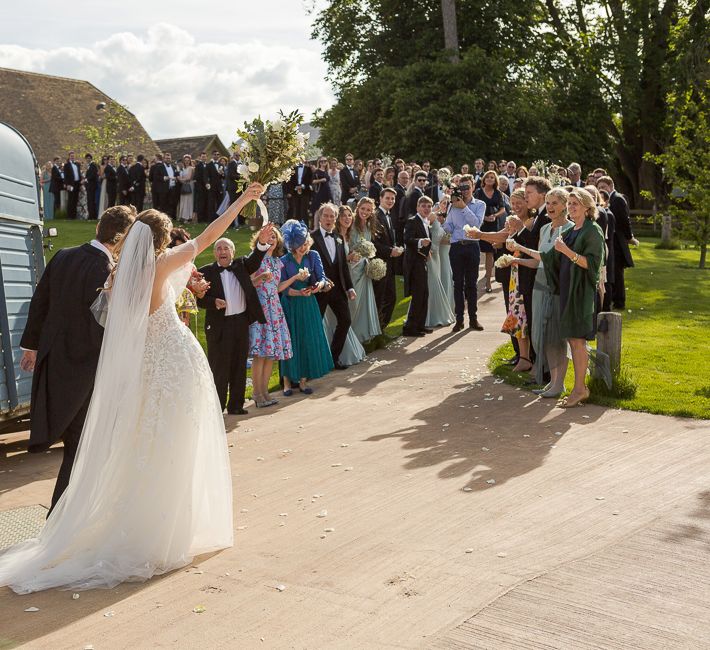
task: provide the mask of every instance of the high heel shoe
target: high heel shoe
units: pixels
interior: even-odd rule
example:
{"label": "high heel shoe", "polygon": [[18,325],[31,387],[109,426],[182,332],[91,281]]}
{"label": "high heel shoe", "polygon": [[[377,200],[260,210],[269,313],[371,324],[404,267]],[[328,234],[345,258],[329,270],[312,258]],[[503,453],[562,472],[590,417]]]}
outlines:
{"label": "high heel shoe", "polygon": [[583,406],[585,401],[590,397],[590,392],[585,389],[585,393],[581,396],[577,398],[572,398],[571,394],[559,402],[558,405],[561,408],[572,408],[580,406]]}

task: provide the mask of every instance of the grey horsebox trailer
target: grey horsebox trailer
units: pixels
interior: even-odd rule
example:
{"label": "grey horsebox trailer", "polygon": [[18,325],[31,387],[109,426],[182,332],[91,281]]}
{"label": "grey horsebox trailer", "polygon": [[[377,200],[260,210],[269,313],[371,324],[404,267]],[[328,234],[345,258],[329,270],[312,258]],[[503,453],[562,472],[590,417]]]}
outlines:
{"label": "grey horsebox trailer", "polygon": [[40,210],[39,189],[35,156],[27,140],[12,127],[0,121],[0,434],[23,424],[26,429],[29,416],[32,375],[21,370],[19,364],[22,354],[20,342],[26,324],[31,298],[45,266],[43,252],[43,224]]}

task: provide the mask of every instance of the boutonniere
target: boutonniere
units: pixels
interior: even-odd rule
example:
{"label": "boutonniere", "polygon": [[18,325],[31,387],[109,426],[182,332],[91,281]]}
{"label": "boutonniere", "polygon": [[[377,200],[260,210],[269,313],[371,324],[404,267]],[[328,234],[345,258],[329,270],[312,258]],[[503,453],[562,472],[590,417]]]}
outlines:
{"label": "boutonniere", "polygon": [[343,242],[342,238],[338,237],[337,236],[336,241],[339,244],[343,244]]}

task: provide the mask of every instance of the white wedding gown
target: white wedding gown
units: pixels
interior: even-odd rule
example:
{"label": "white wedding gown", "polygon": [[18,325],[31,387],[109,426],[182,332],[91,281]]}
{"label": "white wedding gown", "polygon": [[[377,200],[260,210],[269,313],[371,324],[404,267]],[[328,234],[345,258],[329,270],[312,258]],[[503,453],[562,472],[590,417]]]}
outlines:
{"label": "white wedding gown", "polygon": [[[136,223],[127,238],[112,291],[96,384],[69,485],[39,536],[0,553],[0,585],[9,585],[15,592],[26,593],[54,587],[77,590],[101,587],[110,588],[123,581],[143,580],[189,564],[195,555],[229,547],[233,542],[231,474],[222,412],[206,357],[195,337],[179,320],[175,308],[175,289],[184,286],[191,263],[169,276],[166,300],[149,316],[150,292],[156,266],[149,227]],[[191,242],[167,252],[180,251],[190,262],[195,251]],[[121,275],[133,257],[136,266],[152,264],[153,269],[140,269]],[[148,292],[139,288],[149,283]]]}

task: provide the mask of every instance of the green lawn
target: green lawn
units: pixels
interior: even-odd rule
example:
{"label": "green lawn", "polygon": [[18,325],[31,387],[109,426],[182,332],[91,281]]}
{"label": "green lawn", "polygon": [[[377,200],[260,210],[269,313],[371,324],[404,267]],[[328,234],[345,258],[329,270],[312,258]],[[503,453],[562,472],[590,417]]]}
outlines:
{"label": "green lawn", "polygon": [[[644,239],[640,247],[633,251],[636,266],[626,271],[627,311],[623,313],[622,348],[622,366],[637,385],[635,397],[627,399],[617,399],[593,394],[590,401],[600,404],[653,413],[710,419],[710,359],[706,333],[710,327],[710,271],[697,269],[698,251],[693,249],[676,251],[658,250],[653,247],[658,240]],[[517,385],[522,385],[523,377],[514,375],[501,359],[512,356],[512,346],[508,344],[499,348],[490,360],[490,368],[496,374]],[[566,383],[569,390],[573,383],[571,363]]]}
{"label": "green lawn", "polygon": [[[60,249],[79,245],[88,241],[94,236],[96,222],[74,221],[59,219],[46,223],[58,229],[58,237],[51,239],[53,249],[46,254],[47,261]],[[409,303],[409,299],[402,296],[403,291],[401,278],[398,278],[397,290],[398,302],[393,315],[393,319],[385,332],[390,336],[396,336],[401,334],[401,329]],[[238,231],[230,229],[226,234],[235,244],[237,256],[247,254],[249,250],[249,244],[253,233],[245,228]],[[193,328],[202,346],[206,351],[206,343],[204,335],[204,315],[201,311],[197,316],[197,321],[193,320]],[[199,255],[196,261],[197,267],[210,263],[214,259],[210,248]],[[204,224],[185,226],[186,230],[194,237],[204,229]],[[274,390],[279,386],[278,371],[275,363],[274,371],[270,383],[270,389]],[[371,343],[368,347],[368,353],[377,346]],[[251,397],[251,386],[247,390],[247,397]]]}

